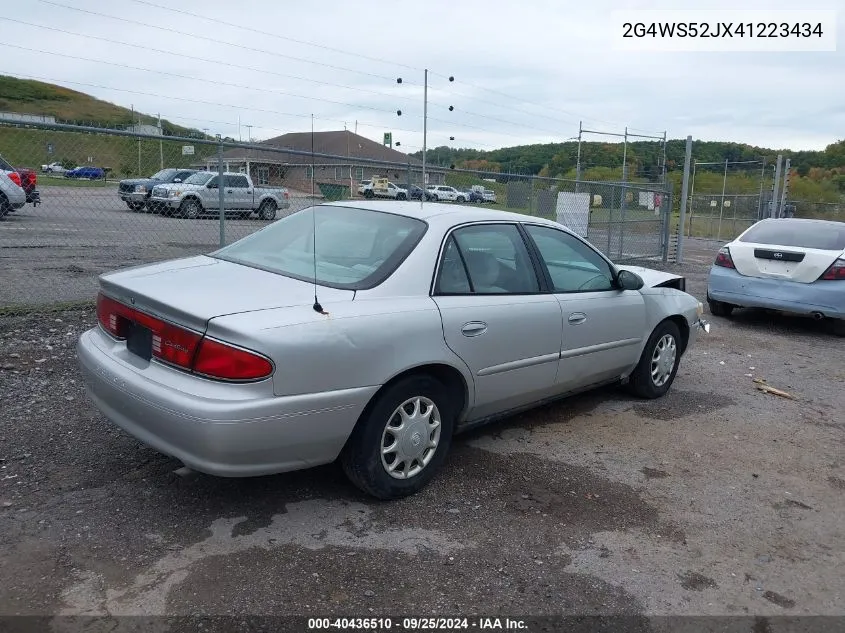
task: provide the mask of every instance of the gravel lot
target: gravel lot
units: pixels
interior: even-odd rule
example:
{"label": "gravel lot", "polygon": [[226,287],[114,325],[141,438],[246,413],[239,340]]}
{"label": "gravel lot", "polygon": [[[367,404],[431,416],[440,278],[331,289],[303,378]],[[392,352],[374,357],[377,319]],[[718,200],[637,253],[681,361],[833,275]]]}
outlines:
{"label": "gravel lot", "polygon": [[[96,279],[99,274],[120,267],[209,252],[219,247],[219,220],[215,218],[188,219],[168,218],[152,214],[131,212],[117,196],[117,188],[45,187],[42,191],[42,204],[37,207],[28,204],[22,209],[8,215],[0,224],[0,306],[45,304],[57,301],[76,301],[90,299],[96,292]],[[238,220],[227,218],[225,224],[226,239],[228,244],[267,225],[258,219]],[[288,210],[278,212],[278,217],[300,210],[309,204],[308,198],[293,196]]]}
{"label": "gravel lot", "polygon": [[[419,495],[395,503],[377,503],[355,492],[335,465],[292,474],[242,480],[175,476],[177,463],[140,444],[101,417],[87,401],[75,365],[76,336],[96,322],[92,309],[0,317],[0,576],[0,614],[81,615],[184,614],[417,615],[590,614],[663,615],[845,615],[845,533],[845,417],[845,343],[819,323],[757,312],[737,313],[731,320],[712,318],[713,328],[684,358],[673,388],[665,399],[644,403],[611,388],[539,409],[458,438],[441,475]],[[687,244],[689,291],[703,299],[707,267],[714,254],[709,244]],[[751,379],[758,377],[797,396],[795,401],[760,392]],[[659,630],[659,621],[636,621],[631,630]],[[758,619],[754,632],[782,630]],[[25,213],[9,223],[28,222]]]}

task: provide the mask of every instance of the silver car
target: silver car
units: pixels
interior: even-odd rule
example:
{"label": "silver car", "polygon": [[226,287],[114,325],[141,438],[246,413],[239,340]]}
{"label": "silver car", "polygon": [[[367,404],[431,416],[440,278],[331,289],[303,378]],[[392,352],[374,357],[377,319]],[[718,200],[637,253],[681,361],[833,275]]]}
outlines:
{"label": "silver car", "polygon": [[293,214],[211,254],[125,269],[100,276],[97,326],[79,337],[78,356],[91,397],[105,416],[142,441],[195,470],[219,476],[240,477],[303,469],[339,459],[351,481],[369,494],[386,499],[413,494],[429,482],[443,462],[454,433],[577,392],[612,383],[625,383],[636,395],[655,399],[670,389],[681,358],[703,328],[703,305],[683,290],[684,278],[643,268],[616,267],[595,248],[559,224],[544,219],[475,207],[418,202],[346,201],[318,205]]}

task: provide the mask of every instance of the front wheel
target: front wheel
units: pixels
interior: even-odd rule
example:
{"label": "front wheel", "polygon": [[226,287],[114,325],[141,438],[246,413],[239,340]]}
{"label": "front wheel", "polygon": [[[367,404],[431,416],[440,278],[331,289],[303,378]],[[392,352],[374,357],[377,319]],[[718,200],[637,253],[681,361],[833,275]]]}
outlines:
{"label": "front wheel", "polygon": [[361,490],[379,499],[396,499],[416,493],[431,481],[442,464],[450,447],[456,411],[447,389],[441,382],[426,374],[406,377],[386,389],[366,411],[358,422],[341,454],[341,464],[349,480]]}
{"label": "front wheel", "polygon": [[405,194],[404,193],[401,193],[397,194],[397,200],[402,201],[406,200],[407,198]]}
{"label": "front wheel", "polygon": [[144,208],[144,203],[142,202],[127,201],[126,203],[128,208],[132,211],[135,212],[139,211]]}
{"label": "front wheel", "polygon": [[2,220],[8,213],[12,211],[11,206],[7,199],[4,195],[0,194],[0,220]]}
{"label": "front wheel", "polygon": [[456,201],[459,203],[463,203],[465,202],[465,198],[462,196],[458,196]]}
{"label": "front wheel", "polygon": [[652,399],[661,397],[668,391],[674,381],[679,364],[681,354],[680,349],[680,332],[678,326],[671,321],[664,321],[653,331],[643,351],[640,361],[630,377],[628,388],[633,394],[643,398]]}

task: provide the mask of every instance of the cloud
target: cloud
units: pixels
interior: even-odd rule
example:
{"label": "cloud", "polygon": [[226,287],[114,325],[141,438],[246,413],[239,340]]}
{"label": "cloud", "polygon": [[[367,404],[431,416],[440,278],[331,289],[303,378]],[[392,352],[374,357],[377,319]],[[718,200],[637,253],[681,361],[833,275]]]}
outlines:
{"label": "cloud", "polygon": [[[260,0],[243,0],[236,5],[220,0],[184,0],[175,11],[152,6],[165,0],[119,0],[106,4],[92,0],[34,0],[31,11],[3,19],[4,40],[0,47],[0,72],[46,79],[178,123],[232,136],[245,135],[247,124],[258,139],[310,128],[313,113],[317,130],[350,128],[377,140],[389,130],[407,151],[422,147],[423,68],[430,68],[428,144],[489,149],[528,143],[560,141],[577,135],[580,121],[587,128],[621,133],[627,127],[647,133],[741,141],[762,146],[817,150],[838,139],[845,88],[840,76],[845,63],[843,51],[832,53],[623,53],[614,51],[609,14],[615,9],[674,8],[676,3],[596,0],[585,6],[549,0],[507,5],[478,0],[412,2],[408,0],[270,4]],[[794,8],[789,2],[747,2],[742,8]],[[707,9],[736,8],[737,2],[710,2]],[[834,0],[813,8],[837,8]]]}

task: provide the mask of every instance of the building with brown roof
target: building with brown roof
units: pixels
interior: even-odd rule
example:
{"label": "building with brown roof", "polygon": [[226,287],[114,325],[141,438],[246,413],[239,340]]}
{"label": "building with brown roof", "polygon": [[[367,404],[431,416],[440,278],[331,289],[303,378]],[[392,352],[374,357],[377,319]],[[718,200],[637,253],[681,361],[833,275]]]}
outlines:
{"label": "building with brown roof", "polygon": [[[225,170],[249,173],[255,183],[259,185],[283,186],[310,193],[312,186],[316,194],[326,190],[326,185],[343,188],[346,194],[350,189],[355,193],[361,181],[371,179],[375,176],[385,177],[399,185],[410,183],[422,185],[422,164],[420,160],[387,146],[349,131],[313,132],[313,159],[312,154],[312,132],[290,133],[258,143],[262,148],[234,148],[222,154]],[[426,166],[428,184],[445,184],[445,170],[442,168]],[[214,171],[218,169],[216,156],[212,156],[196,167]]]}

